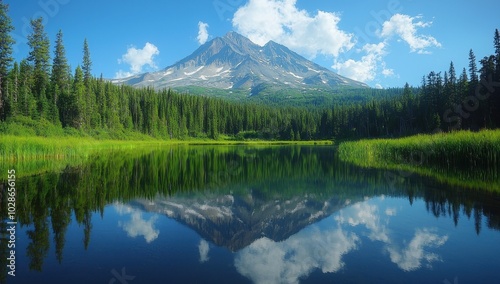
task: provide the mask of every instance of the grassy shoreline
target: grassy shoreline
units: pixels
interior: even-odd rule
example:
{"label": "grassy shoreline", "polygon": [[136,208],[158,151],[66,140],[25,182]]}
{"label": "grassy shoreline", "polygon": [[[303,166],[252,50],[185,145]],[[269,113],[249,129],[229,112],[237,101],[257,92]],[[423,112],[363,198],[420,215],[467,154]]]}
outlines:
{"label": "grassy shoreline", "polygon": [[500,130],[485,130],[478,132],[462,131],[450,133],[443,133],[431,135],[419,135],[397,139],[382,139],[364,140],[340,143],[338,150],[341,159],[361,167],[393,170],[401,172],[412,172],[431,177],[451,185],[464,186],[470,188],[480,188],[500,192],[500,183],[498,172],[500,165]]}
{"label": "grassy shoreline", "polygon": [[101,140],[88,137],[51,137],[29,136],[17,136],[7,135],[5,136],[0,136],[0,160],[5,161],[9,161],[48,159],[61,159],[69,157],[86,157],[93,153],[103,150],[114,150],[133,149],[143,147],[158,147],[176,145],[332,145],[332,141],[281,141],[247,140],[243,141],[233,140],[218,140],[200,139],[178,140],[159,140],[155,139],[141,140]]}

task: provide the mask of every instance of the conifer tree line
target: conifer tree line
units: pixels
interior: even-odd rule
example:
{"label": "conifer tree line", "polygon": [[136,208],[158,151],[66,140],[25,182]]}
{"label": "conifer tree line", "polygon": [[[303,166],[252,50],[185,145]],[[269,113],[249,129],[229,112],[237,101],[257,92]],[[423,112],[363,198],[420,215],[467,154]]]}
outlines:
{"label": "conifer tree line", "polygon": [[13,29],[8,13],[8,6],[0,1],[0,122],[7,123],[23,120],[47,121],[58,127],[71,128],[90,133],[97,130],[116,132],[137,132],[163,139],[186,139],[190,137],[207,137],[215,139],[222,135],[250,138],[293,140],[400,136],[418,133],[430,133],[438,130],[447,131],[466,129],[496,128],[500,126],[500,54],[500,37],[498,29],[494,34],[494,54],[477,61],[472,49],[469,54],[469,68],[457,73],[453,61],[445,72],[431,72],[423,78],[421,87],[413,88],[406,84],[401,95],[363,102],[343,103],[313,108],[299,107],[275,107],[253,103],[237,103],[209,97],[180,94],[170,90],[139,89],[128,86],[117,86],[106,80],[92,76],[92,64],[89,44],[85,38],[83,43],[82,64],[71,71],[66,56],[62,31],[58,32],[52,49],[41,18],[31,20],[32,33],[27,37],[30,50],[28,56],[20,62],[14,62],[12,55],[13,39],[10,34]]}

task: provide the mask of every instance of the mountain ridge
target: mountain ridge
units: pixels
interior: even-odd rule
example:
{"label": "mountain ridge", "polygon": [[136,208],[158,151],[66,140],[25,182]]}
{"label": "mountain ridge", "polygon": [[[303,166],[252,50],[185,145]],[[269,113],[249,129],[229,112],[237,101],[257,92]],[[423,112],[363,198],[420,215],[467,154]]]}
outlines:
{"label": "mountain ridge", "polygon": [[259,46],[243,36],[235,32],[228,32],[225,36],[215,38],[201,46],[188,56],[159,71],[141,74],[126,78],[111,80],[116,84],[125,84],[139,87],[172,88],[193,86],[231,90],[247,90],[250,95],[256,95],[268,85],[276,89],[283,89],[290,88],[300,90],[305,92],[320,88],[321,89],[333,90],[341,88],[370,88],[365,84],[339,75],[299,55],[283,45],[270,41],[263,46]]}

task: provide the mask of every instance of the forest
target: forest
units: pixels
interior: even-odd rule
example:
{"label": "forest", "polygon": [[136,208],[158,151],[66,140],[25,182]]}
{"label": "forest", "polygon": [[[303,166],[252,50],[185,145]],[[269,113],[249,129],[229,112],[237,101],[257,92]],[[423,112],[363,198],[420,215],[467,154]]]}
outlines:
{"label": "forest", "polygon": [[[403,88],[378,91],[376,96],[370,98],[366,90],[359,90],[359,95],[353,95],[357,90],[348,90],[353,99],[315,106],[292,106],[282,102],[280,107],[256,101],[239,102],[206,96],[182,94],[169,89],[157,90],[150,88],[137,89],[132,87],[115,85],[101,76],[97,78],[93,76],[89,44],[85,38],[83,42],[81,65],[71,71],[66,57],[62,31],[58,32],[51,57],[51,46],[41,18],[31,20],[32,33],[28,36],[29,54],[22,62],[14,62],[12,51],[14,40],[10,34],[13,29],[8,13],[8,5],[1,3],[0,8],[0,106],[0,133],[25,136],[53,136],[62,135],[102,137],[124,139],[130,134],[139,133],[160,139],[172,139],[183,140],[197,138],[222,139],[309,140],[350,139],[378,137],[398,137],[421,133],[445,132],[464,129],[472,130],[493,129],[500,126],[500,37],[498,29],[494,31],[494,53],[478,60],[470,49],[468,69],[457,71],[452,61],[448,70],[441,72],[433,71],[423,77],[420,87],[412,87],[407,84]],[[49,126],[40,129],[39,125]]]}

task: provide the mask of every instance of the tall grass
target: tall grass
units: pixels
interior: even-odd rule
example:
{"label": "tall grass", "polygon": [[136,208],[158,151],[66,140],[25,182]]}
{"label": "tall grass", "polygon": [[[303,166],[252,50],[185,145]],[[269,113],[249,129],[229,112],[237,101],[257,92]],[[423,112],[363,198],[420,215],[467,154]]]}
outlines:
{"label": "tall grass", "polygon": [[85,157],[99,150],[114,149],[124,149],[150,145],[159,145],[160,141],[133,141],[97,140],[90,138],[62,137],[54,137],[50,138],[44,137],[0,136],[0,160],[27,160],[50,159],[55,159],[75,157]]}
{"label": "tall grass", "polygon": [[463,131],[430,135],[420,135],[397,139],[383,139],[365,140],[340,143],[338,151],[341,159],[364,167],[370,167],[413,171],[444,179],[444,175],[453,176],[456,184],[460,180],[471,187],[485,183],[483,187],[500,192],[500,183],[498,173],[500,166],[500,130],[486,130],[478,132]]}
{"label": "tall grass", "polygon": [[500,150],[500,130],[485,130],[480,132],[463,131],[451,133],[445,133],[430,135],[420,135],[397,139],[386,139],[364,140],[353,142],[344,142],[339,145],[339,154],[342,159],[363,164],[372,164],[382,161],[395,163],[430,164],[454,167],[455,166],[495,166],[499,164]]}

